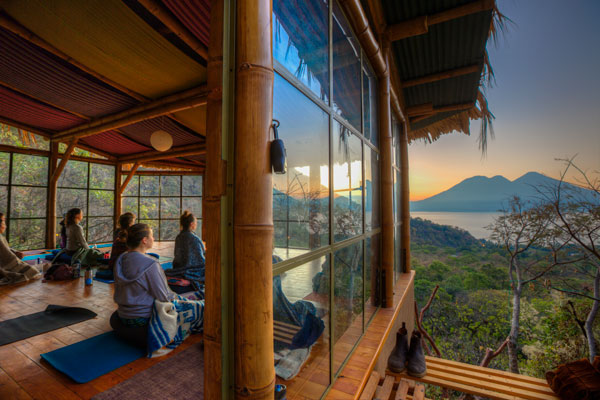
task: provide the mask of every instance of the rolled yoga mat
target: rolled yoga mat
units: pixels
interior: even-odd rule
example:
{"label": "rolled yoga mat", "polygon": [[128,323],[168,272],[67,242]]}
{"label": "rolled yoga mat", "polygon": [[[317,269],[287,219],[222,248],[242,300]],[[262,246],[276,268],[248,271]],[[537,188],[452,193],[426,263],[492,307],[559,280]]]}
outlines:
{"label": "rolled yoga mat", "polygon": [[40,312],[0,322],[0,346],[51,331],[94,318],[98,315],[90,310],[84,308],[74,307],[68,307],[56,305],[48,305],[45,311]]}
{"label": "rolled yoga mat", "polygon": [[115,331],[111,331],[41,355],[42,358],[52,365],[56,369],[65,374],[78,383],[85,383],[138,359],[146,355],[146,350],[135,346],[117,337]]}

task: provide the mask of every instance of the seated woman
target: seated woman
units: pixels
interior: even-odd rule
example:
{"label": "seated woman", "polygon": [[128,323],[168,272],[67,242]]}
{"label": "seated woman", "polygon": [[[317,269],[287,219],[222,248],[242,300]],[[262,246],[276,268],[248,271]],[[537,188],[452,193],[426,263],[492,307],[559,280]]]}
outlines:
{"label": "seated woman", "polygon": [[21,260],[23,253],[12,250],[3,235],[6,229],[6,223],[4,214],[0,212],[0,286],[5,285],[28,281],[34,279],[40,278],[41,276],[40,272],[34,267]]}
{"label": "seated woman", "polygon": [[201,239],[195,233],[197,226],[197,220],[192,213],[186,210],[180,218],[180,225],[181,231],[177,236],[175,242],[173,268],[166,271],[167,276],[182,278],[191,281],[195,291],[202,291],[205,277],[205,249]]}
{"label": "seated woman", "polygon": [[114,241],[112,246],[110,258],[108,266],[109,270],[113,270],[115,265],[116,261],[120,255],[127,251],[127,246],[126,242],[127,236],[127,229],[132,226],[135,222],[136,218],[135,214],[128,212],[123,214],[119,218],[119,228],[115,231],[114,236]]}
{"label": "seated woman", "polygon": [[65,226],[61,229],[64,229],[67,238],[65,252],[71,256],[77,252],[81,248],[90,248],[84,236],[83,228],[79,224],[83,218],[83,214],[81,208],[72,208],[66,213],[65,220]]}
{"label": "seated woman", "polygon": [[169,289],[164,272],[156,259],[145,254],[147,250],[152,248],[154,241],[152,230],[147,224],[134,224],[127,231],[126,243],[129,251],[121,255],[117,260],[114,267],[115,285],[114,299],[118,306],[118,310],[113,313],[110,319],[111,326],[120,337],[145,348],[147,347],[148,325],[155,299],[164,302],[171,301],[176,295]]}

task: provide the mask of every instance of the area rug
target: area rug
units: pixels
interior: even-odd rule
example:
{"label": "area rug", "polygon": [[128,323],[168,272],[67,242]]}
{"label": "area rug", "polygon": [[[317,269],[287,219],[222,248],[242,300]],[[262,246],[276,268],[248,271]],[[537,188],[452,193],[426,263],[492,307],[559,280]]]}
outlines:
{"label": "area rug", "polygon": [[58,370],[62,372],[78,383],[85,383],[138,359],[146,356],[146,350],[135,346],[117,337],[113,330],[47,353],[41,354],[41,357]]}
{"label": "area rug", "polygon": [[204,391],[203,365],[203,343],[196,343],[189,348],[172,357],[161,362],[104,392],[94,396],[92,400],[152,399],[161,400],[190,400],[202,399]]}
{"label": "area rug", "polygon": [[39,312],[0,322],[0,346],[54,330],[94,318],[98,315],[90,310],[84,308],[74,307],[68,307],[56,305],[48,305],[45,311]]}

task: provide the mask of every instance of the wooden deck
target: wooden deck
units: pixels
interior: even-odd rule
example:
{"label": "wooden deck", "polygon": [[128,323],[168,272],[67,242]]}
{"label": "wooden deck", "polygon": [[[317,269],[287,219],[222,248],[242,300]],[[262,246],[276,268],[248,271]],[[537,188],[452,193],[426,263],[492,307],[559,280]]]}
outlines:
{"label": "wooden deck", "polygon": [[[89,338],[110,330],[109,318],[116,308],[113,298],[114,285],[95,281],[92,287],[85,287],[83,277],[74,281],[52,282],[44,283],[40,280],[26,284],[4,287],[0,287],[0,320],[5,320],[41,311],[49,304],[85,307],[99,314],[93,319],[13,343],[0,346],[0,399],[87,399],[114,386],[140,372],[176,354],[202,339],[202,335],[193,335],[169,355],[156,359],[142,358],[85,384],[78,384],[52,367],[40,358],[40,354]],[[172,256],[173,242],[155,243],[154,251],[165,256]]]}

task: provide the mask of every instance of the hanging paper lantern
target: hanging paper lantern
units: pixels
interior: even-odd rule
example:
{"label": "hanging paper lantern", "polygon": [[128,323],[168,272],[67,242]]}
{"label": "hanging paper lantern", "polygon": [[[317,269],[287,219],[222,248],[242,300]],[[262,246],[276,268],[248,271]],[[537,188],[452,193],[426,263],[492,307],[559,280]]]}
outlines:
{"label": "hanging paper lantern", "polygon": [[166,151],[171,148],[173,144],[173,140],[171,135],[167,132],[163,130],[158,130],[153,132],[150,139],[151,144],[153,148],[159,151]]}

